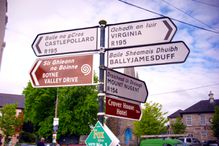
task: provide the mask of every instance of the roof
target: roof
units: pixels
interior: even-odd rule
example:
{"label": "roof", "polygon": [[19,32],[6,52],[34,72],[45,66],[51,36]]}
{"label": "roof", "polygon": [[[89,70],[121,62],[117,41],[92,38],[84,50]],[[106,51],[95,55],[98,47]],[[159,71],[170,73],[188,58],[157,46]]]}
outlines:
{"label": "roof", "polygon": [[182,112],[184,111],[180,109],[178,110],[172,114],[167,117],[169,118],[174,118],[181,117],[181,112]]}
{"label": "roof", "polygon": [[22,95],[10,94],[0,93],[0,107],[2,107],[6,104],[17,104],[17,108],[20,109],[24,109],[24,96]]}
{"label": "roof", "polygon": [[181,113],[181,114],[185,114],[198,113],[214,113],[215,107],[215,106],[219,106],[219,99],[215,99],[214,102],[215,103],[210,103],[209,100],[202,100],[186,109],[182,112]]}

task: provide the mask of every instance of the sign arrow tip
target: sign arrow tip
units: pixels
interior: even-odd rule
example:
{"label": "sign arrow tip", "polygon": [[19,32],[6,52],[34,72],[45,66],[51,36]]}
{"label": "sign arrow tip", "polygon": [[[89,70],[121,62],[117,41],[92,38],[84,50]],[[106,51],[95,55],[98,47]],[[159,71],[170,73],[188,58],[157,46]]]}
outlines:
{"label": "sign arrow tip", "polygon": [[168,29],[168,31],[164,39],[164,40],[168,40],[169,37],[173,29],[165,19],[163,22],[166,26]]}
{"label": "sign arrow tip", "polygon": [[42,52],[40,49],[39,45],[43,37],[41,36],[37,42],[36,44],[36,48],[39,54],[43,53]]}

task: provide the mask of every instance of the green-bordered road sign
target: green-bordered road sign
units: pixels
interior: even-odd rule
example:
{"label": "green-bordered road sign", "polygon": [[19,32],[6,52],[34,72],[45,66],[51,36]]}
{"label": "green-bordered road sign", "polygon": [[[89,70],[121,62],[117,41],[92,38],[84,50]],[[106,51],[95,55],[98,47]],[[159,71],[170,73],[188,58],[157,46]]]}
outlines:
{"label": "green-bordered road sign", "polygon": [[95,126],[87,138],[85,142],[87,146],[111,146],[109,145],[113,142],[112,141],[109,136],[104,129],[101,123],[98,121],[95,125]]}

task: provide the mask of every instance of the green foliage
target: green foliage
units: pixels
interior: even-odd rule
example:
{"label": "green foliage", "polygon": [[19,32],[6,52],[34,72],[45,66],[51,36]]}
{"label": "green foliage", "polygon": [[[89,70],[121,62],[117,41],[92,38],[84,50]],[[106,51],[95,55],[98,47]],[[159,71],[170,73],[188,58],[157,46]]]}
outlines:
{"label": "green foliage", "polygon": [[212,121],[212,128],[215,138],[216,136],[218,140],[219,138],[219,106],[217,106],[215,107],[215,111]]}
{"label": "green foliage", "polygon": [[6,144],[9,140],[8,138],[12,136],[16,133],[16,129],[22,125],[22,121],[18,118],[16,116],[16,111],[17,105],[15,104],[8,104],[4,105],[2,109],[0,109],[1,116],[0,117],[0,128],[3,133],[3,134],[6,138]]}
{"label": "green foliage", "polygon": [[28,85],[24,90],[23,93],[25,96],[25,103],[24,118],[26,122],[31,121],[33,124],[37,133],[37,135],[41,136],[48,137],[50,136],[53,130],[51,125],[53,121],[54,112],[56,95],[56,88],[33,88],[31,84],[29,82]]}
{"label": "green foliage", "polygon": [[59,131],[61,131],[62,136],[63,135],[70,134],[77,135],[81,135],[88,134],[90,130],[90,125],[94,125],[97,120],[98,105],[97,98],[97,92],[95,87],[93,86],[82,86],[80,87],[75,87],[63,88],[59,89],[59,108],[58,112],[60,120]]}
{"label": "green foliage", "polygon": [[34,130],[38,136],[42,136],[47,138],[51,138],[53,131],[53,120],[55,113],[55,105],[57,94],[58,96],[58,116],[59,120],[58,133],[58,137],[69,134],[75,135],[88,134],[90,130],[90,126],[96,124],[98,107],[96,86],[87,86],[73,87],[51,88],[33,88],[29,82],[28,85],[23,92],[25,96],[25,122],[31,122],[34,126]]}
{"label": "green foliage", "polygon": [[27,88],[24,89],[23,93],[25,96],[25,114],[24,118],[26,122],[29,121],[30,121],[34,124],[39,124],[42,120],[43,122],[44,118],[49,116],[50,115],[54,115],[54,111],[56,96],[56,88],[33,88],[29,81]]}
{"label": "green foliage", "polygon": [[172,124],[171,125],[171,126],[173,130],[174,134],[181,134],[185,133],[186,126],[183,124],[182,120],[183,119],[179,117],[175,119],[177,120]]}
{"label": "green foliage", "polygon": [[142,117],[140,121],[134,122],[134,133],[138,136],[140,137],[142,135],[149,135],[160,134],[164,132],[166,132],[166,128],[165,124],[167,123],[167,119],[163,116],[167,113],[164,113],[160,110],[162,110],[162,105],[158,104],[159,103],[155,103],[149,102],[151,103],[145,103],[145,109],[142,110]]}

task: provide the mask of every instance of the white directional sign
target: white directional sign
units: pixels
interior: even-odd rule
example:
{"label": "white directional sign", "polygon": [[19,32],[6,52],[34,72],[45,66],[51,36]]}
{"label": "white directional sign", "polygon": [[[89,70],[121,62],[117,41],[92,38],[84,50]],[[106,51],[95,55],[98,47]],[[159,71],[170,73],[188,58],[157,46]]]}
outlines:
{"label": "white directional sign", "polygon": [[97,50],[97,41],[98,27],[89,27],[91,28],[86,28],[70,30],[61,31],[53,32],[38,34],[34,41],[32,45],[32,47],[37,57],[38,56],[44,56],[62,54],[77,52],[85,52]]}
{"label": "white directional sign", "polygon": [[188,56],[190,51],[189,49],[184,42],[181,41],[177,42],[165,43],[161,44],[145,46],[131,47],[125,49],[121,49],[109,50],[107,52],[108,57],[107,58],[107,64],[108,68],[112,68],[131,67],[142,66],[155,65],[164,64],[181,63],[185,62]]}
{"label": "white directional sign", "polygon": [[144,103],[145,102],[148,95],[147,87],[146,86],[145,82],[138,79],[118,72],[113,70],[107,69],[106,72],[106,94],[113,95],[115,96],[124,98]]}
{"label": "white directional sign", "polygon": [[152,44],[159,43],[170,42],[172,39],[176,31],[176,27],[174,24],[170,19],[166,17],[161,17],[163,18],[150,19],[137,21],[121,23],[117,24],[112,24],[108,25],[109,29],[108,30],[108,48],[115,48],[131,46],[140,45]]}

